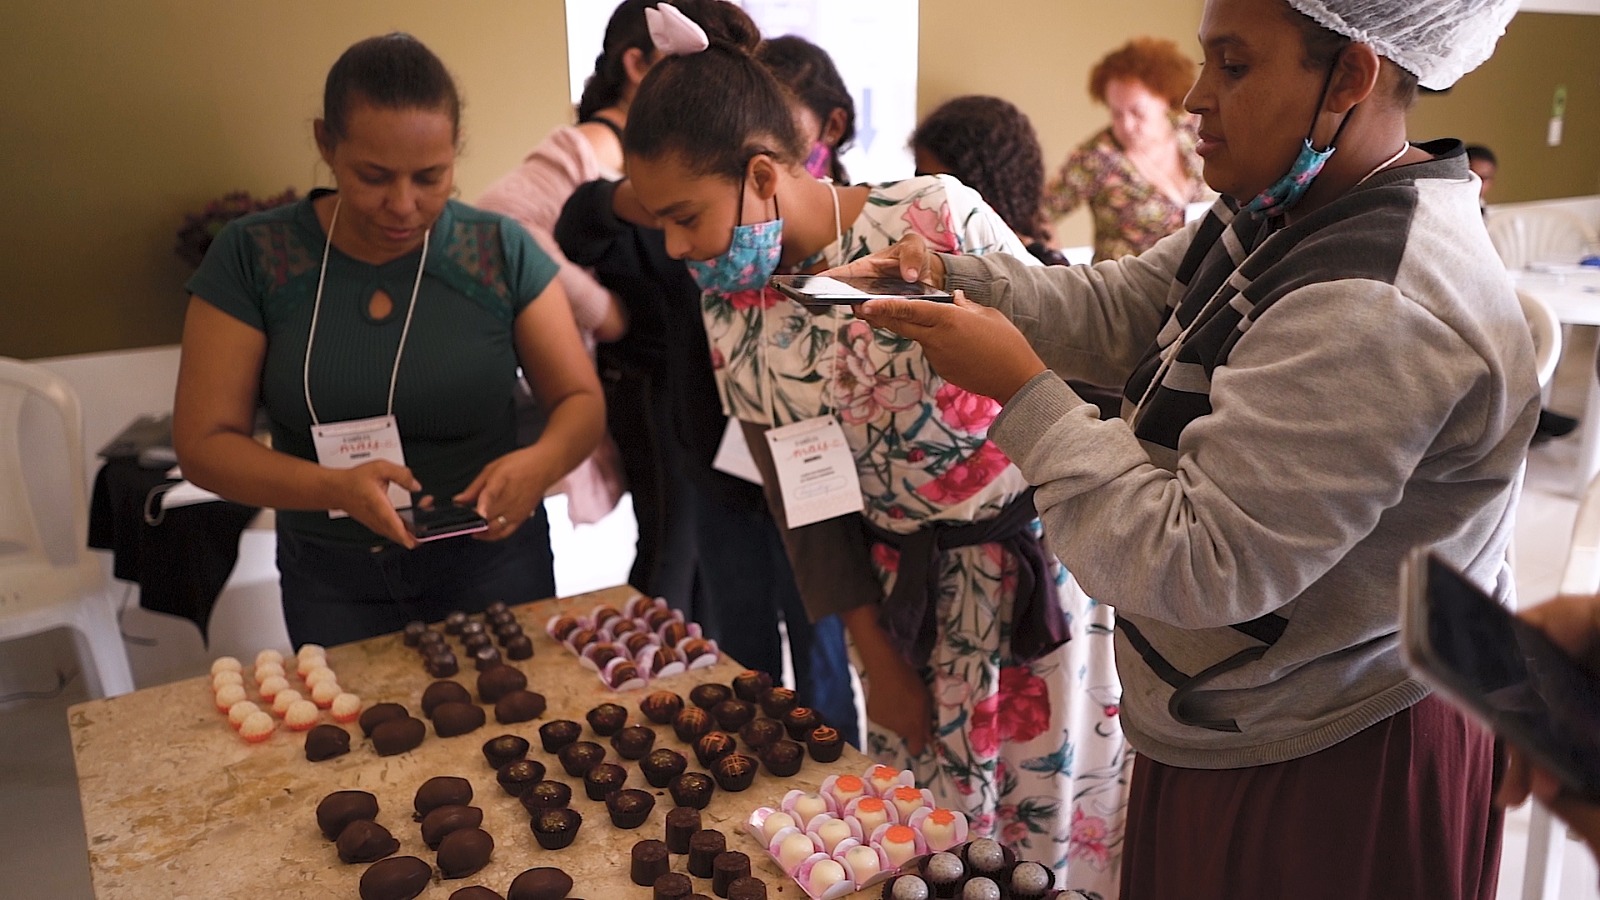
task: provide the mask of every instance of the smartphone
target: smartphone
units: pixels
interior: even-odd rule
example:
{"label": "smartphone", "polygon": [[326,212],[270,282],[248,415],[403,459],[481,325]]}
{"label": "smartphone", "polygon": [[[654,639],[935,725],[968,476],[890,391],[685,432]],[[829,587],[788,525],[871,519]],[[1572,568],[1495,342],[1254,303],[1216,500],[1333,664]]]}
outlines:
{"label": "smartphone", "polygon": [[1406,661],[1419,677],[1524,753],[1536,764],[1555,775],[1568,793],[1591,802],[1600,802],[1600,677],[1583,667],[1535,627],[1519,619],[1449,565],[1421,548],[1413,553],[1403,570],[1402,645]]}
{"label": "smartphone", "polygon": [[398,511],[409,532],[420,542],[426,542],[487,531],[488,523],[472,507],[448,503],[425,508],[417,504],[411,508]]}
{"label": "smartphone", "polygon": [[945,291],[933,289],[921,284],[907,282],[895,277],[824,276],[820,275],[775,275],[770,280],[771,286],[805,306],[822,307],[857,304],[874,298],[920,299],[941,302],[952,302],[952,295]]}

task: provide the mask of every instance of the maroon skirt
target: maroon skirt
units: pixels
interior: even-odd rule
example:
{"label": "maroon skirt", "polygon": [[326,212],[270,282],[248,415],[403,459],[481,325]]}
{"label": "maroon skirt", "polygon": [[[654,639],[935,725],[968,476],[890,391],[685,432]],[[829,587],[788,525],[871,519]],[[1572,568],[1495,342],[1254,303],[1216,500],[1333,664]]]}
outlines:
{"label": "maroon skirt", "polygon": [[1423,898],[1443,900],[1494,900],[1500,856],[1502,813],[1491,802],[1498,773],[1494,737],[1443,700],[1430,696],[1414,706],[1314,755],[1278,764],[1223,770],[1177,768],[1138,757],[1132,779],[1121,874],[1122,900],[1350,900],[1354,898]]}

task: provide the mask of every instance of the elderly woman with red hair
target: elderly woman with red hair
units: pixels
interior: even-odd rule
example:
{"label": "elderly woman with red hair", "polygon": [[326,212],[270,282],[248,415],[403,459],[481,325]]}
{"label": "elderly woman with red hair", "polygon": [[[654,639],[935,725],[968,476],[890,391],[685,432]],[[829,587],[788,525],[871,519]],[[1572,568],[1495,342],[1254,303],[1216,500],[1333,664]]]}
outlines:
{"label": "elderly woman with red hair", "polygon": [[1072,153],[1046,189],[1045,209],[1052,219],[1065,215],[1087,201],[1094,220],[1094,260],[1099,261],[1139,253],[1183,225],[1186,204],[1213,197],[1202,179],[1194,132],[1182,107],[1183,98],[1195,80],[1196,65],[1170,41],[1141,36],[1101,59],[1090,73],[1090,96],[1110,109],[1112,122]]}

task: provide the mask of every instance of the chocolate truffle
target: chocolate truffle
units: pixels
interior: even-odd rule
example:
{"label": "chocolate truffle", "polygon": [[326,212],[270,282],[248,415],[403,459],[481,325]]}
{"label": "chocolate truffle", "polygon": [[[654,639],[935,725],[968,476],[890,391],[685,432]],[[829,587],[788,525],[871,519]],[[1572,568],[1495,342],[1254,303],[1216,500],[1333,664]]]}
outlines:
{"label": "chocolate truffle", "polygon": [[486,713],[481,707],[469,702],[445,702],[436,707],[432,717],[436,736],[446,738],[469,733],[483,726],[486,721]]}
{"label": "chocolate truffle", "polygon": [[621,789],[627,778],[627,770],[619,765],[611,763],[601,763],[588,770],[583,777],[586,796],[591,800],[603,800],[612,793]]}
{"label": "chocolate truffle", "polygon": [[422,818],[420,829],[424,843],[431,849],[437,849],[445,837],[458,830],[481,827],[484,814],[480,808],[462,805],[448,805],[435,808]]}
{"label": "chocolate truffle", "polygon": [[675,804],[702,810],[706,808],[714,792],[715,782],[708,774],[697,772],[686,772],[672,779],[669,785],[669,791]]}
{"label": "chocolate truffle", "polygon": [[529,740],[517,735],[507,734],[490,739],[482,746],[482,753],[491,768],[498,769],[508,763],[525,758],[530,748]]}
{"label": "chocolate truffle", "polygon": [[534,647],[529,637],[523,633],[507,638],[503,645],[506,658],[513,660],[525,660],[534,657]]}
{"label": "chocolate truffle", "polygon": [[422,720],[407,715],[382,722],[373,731],[371,736],[374,749],[380,756],[390,756],[409,751],[420,745],[426,734],[426,726]]}
{"label": "chocolate truffle", "polygon": [[839,759],[843,750],[843,740],[839,732],[830,726],[822,725],[814,729],[806,738],[806,747],[812,759],[821,763],[833,763]]}
{"label": "chocolate truffle", "polygon": [[567,807],[542,809],[530,819],[530,827],[540,847],[546,850],[559,850],[568,847],[574,840],[582,824],[582,816],[578,811]]}
{"label": "chocolate truffle", "polygon": [[596,735],[603,737],[610,737],[616,734],[625,726],[628,716],[627,709],[615,703],[603,703],[589,710],[586,716],[589,725]]}
{"label": "chocolate truffle", "polygon": [[689,693],[689,701],[696,706],[709,712],[715,708],[718,704],[733,697],[733,691],[728,685],[717,683],[706,683],[695,686]]}
{"label": "chocolate truffle", "polygon": [[572,878],[559,868],[547,867],[538,867],[524,871],[513,880],[507,894],[507,900],[561,900],[567,896],[573,885]]}
{"label": "chocolate truffle", "polygon": [[511,796],[520,797],[534,785],[545,778],[546,766],[540,761],[529,759],[519,759],[506,764],[497,770],[496,778],[505,793]]}
{"label": "chocolate truffle", "polygon": [[401,845],[385,827],[369,819],[361,819],[350,822],[341,832],[336,842],[339,859],[346,863],[373,862],[396,853]]}
{"label": "chocolate truffle", "polygon": [[415,646],[419,653],[424,656],[446,646],[445,638],[440,632],[429,629],[419,634],[417,642]]}
{"label": "chocolate truffle", "polygon": [[771,718],[782,720],[785,714],[797,706],[797,699],[794,690],[782,687],[773,687],[759,702],[765,715]]}
{"label": "chocolate truffle", "polygon": [[640,674],[637,665],[630,661],[624,660],[615,665],[607,667],[605,679],[608,686],[615,690],[621,689],[629,682],[639,678]]}
{"label": "chocolate truffle", "polygon": [[687,761],[683,754],[667,748],[658,748],[650,752],[640,763],[640,768],[647,782],[654,788],[664,788],[677,776],[686,770]]}
{"label": "chocolate truffle", "polygon": [[444,880],[466,877],[480,870],[489,862],[494,846],[493,838],[480,828],[464,828],[451,833],[442,840],[437,851],[437,865]]}
{"label": "chocolate truffle", "polygon": [[542,747],[546,753],[556,753],[568,745],[576,741],[581,734],[581,725],[571,720],[555,720],[539,726],[539,734]]}
{"label": "chocolate truffle", "polygon": [[705,639],[692,637],[683,640],[677,645],[677,649],[684,655],[686,661],[692,664],[697,659],[713,652],[715,648],[711,642]]}
{"label": "chocolate truffle", "polygon": [[506,900],[503,896],[492,889],[479,885],[473,885],[458,889],[449,896],[448,900]]}
{"label": "chocolate truffle", "polygon": [[478,649],[471,654],[476,671],[482,672],[494,667],[504,665],[503,658],[500,650],[489,644]]}
{"label": "chocolate truffle", "polygon": [[613,621],[608,628],[613,640],[620,640],[626,635],[640,631],[644,627],[638,620],[622,618]]}
{"label": "chocolate truffle", "polygon": [[484,622],[474,618],[470,618],[462,626],[460,634],[463,640],[476,635],[486,634],[488,630]]}
{"label": "chocolate truffle", "polygon": [[1002,893],[997,883],[993,880],[984,876],[979,876],[970,879],[962,885],[960,900],[1001,900]]}
{"label": "chocolate truffle", "polygon": [[772,775],[780,777],[791,777],[799,772],[805,757],[805,749],[795,741],[782,740],[769,745],[760,752],[761,762]]}
{"label": "chocolate truffle", "polygon": [[599,636],[597,630],[590,628],[576,628],[568,633],[567,637],[563,639],[574,652],[581,653],[589,645],[596,642]]}
{"label": "chocolate truffle", "polygon": [[713,878],[715,857],[726,851],[726,838],[722,832],[712,829],[703,829],[690,837],[687,867],[690,874],[702,878]]}
{"label": "chocolate truffle", "polygon": [[937,852],[928,857],[922,865],[923,874],[933,889],[936,896],[945,897],[953,896],[955,887],[966,874],[965,866],[957,855],[947,852]]}
{"label": "chocolate truffle", "polygon": [[571,777],[581,777],[595,766],[600,764],[605,759],[605,749],[598,744],[588,741],[578,741],[561,748],[558,754],[558,758],[564,770]]}
{"label": "chocolate truffle", "polygon": [[362,874],[359,884],[359,895],[362,900],[412,900],[424,891],[432,879],[432,868],[424,861],[414,856],[404,856],[380,860],[372,865]]}
{"label": "chocolate truffle", "polygon": [[762,716],[753,719],[739,730],[739,736],[747,748],[757,752],[786,736],[786,731],[780,721]]}
{"label": "chocolate truffle", "polygon": [[767,900],[767,890],[766,883],[759,878],[746,876],[742,878],[736,879],[729,885],[726,897],[730,900]]}
{"label": "chocolate truffle", "polygon": [[669,724],[683,707],[683,699],[676,693],[664,690],[657,690],[644,697],[639,704],[640,712],[651,722],[657,724]]}
{"label": "chocolate truffle", "polygon": [[625,726],[611,738],[611,743],[618,755],[627,760],[639,760],[651,751],[656,737],[654,730],[644,725]]}
{"label": "chocolate truffle", "polygon": [[708,768],[716,761],[736,751],[736,744],[733,738],[725,732],[714,731],[703,735],[695,741],[694,748],[697,759],[701,765]]}
{"label": "chocolate truffle", "polygon": [[448,678],[459,673],[459,661],[453,652],[446,650],[442,652],[430,653],[424,658],[424,669],[432,678]]}
{"label": "chocolate truffle", "polygon": [[962,855],[969,869],[980,875],[995,876],[1012,863],[1014,854],[996,841],[988,838],[978,838],[965,845]]}
{"label": "chocolate truffle", "polygon": [[653,886],[659,878],[669,872],[670,862],[667,846],[661,841],[650,839],[638,841],[631,849],[630,879],[636,884],[643,886]]}
{"label": "chocolate truffle", "polygon": [[713,892],[719,897],[729,897],[729,888],[732,882],[751,875],[751,863],[748,855],[739,851],[726,851],[717,855],[713,861]]}
{"label": "chocolate truffle", "polygon": [[570,615],[563,614],[556,617],[548,623],[546,629],[548,634],[556,641],[565,641],[571,634],[579,629],[580,623],[576,618]]}
{"label": "chocolate truffle", "polygon": [[746,670],[735,676],[732,682],[732,688],[735,696],[742,700],[754,703],[758,703],[773,686],[772,676],[767,672],[755,670]]}
{"label": "chocolate truffle", "polygon": [[472,634],[463,634],[462,639],[462,647],[465,653],[470,657],[474,656],[482,649],[493,646],[493,638],[488,634],[480,631]]}
{"label": "chocolate truffle", "polygon": [[509,724],[530,721],[544,714],[547,705],[545,697],[540,693],[524,690],[516,690],[502,697],[495,703],[495,718],[499,724]]}
{"label": "chocolate truffle", "polygon": [[426,624],[420,621],[411,621],[404,626],[403,635],[403,642],[405,646],[416,647],[420,643],[422,634],[428,630]]}
{"label": "chocolate truffle", "polygon": [[477,692],[482,703],[493,704],[503,697],[515,691],[526,689],[528,685],[528,680],[525,674],[516,667],[502,664],[483,671],[477,677]]}
{"label": "chocolate truffle", "polygon": [[533,814],[542,809],[567,807],[571,802],[572,788],[564,782],[552,780],[544,780],[536,783],[518,798],[529,813]]}
{"label": "chocolate truffle", "polygon": [[655,797],[646,791],[635,789],[621,789],[606,796],[606,804],[613,826],[623,829],[631,829],[639,827],[649,815],[655,804]]}
{"label": "chocolate truffle", "polygon": [[508,614],[502,617],[492,618],[489,622],[490,627],[497,641],[503,645],[508,639],[525,633],[523,626]]}
{"label": "chocolate truffle", "polygon": [[612,620],[621,616],[621,612],[617,609],[609,605],[601,605],[594,608],[591,613],[591,619],[597,628],[605,625]]}
{"label": "chocolate truffle", "polygon": [[665,844],[670,852],[680,854],[688,853],[690,838],[702,828],[702,822],[700,811],[692,807],[676,806],[667,813],[665,824]]}
{"label": "chocolate truffle", "polygon": [[421,696],[421,707],[425,718],[433,719],[437,707],[446,702],[472,703],[471,695],[464,686],[457,682],[449,680],[439,680],[428,685]]}
{"label": "chocolate truffle", "polygon": [[418,789],[414,797],[414,807],[419,821],[434,809],[449,805],[468,805],[473,797],[473,787],[467,779],[454,776],[436,776],[425,781]]}
{"label": "chocolate truffle", "polygon": [[358,720],[358,724],[362,731],[364,736],[371,737],[377,726],[386,721],[409,716],[408,710],[402,705],[395,703],[379,703],[370,707],[361,713]]}
{"label": "chocolate truffle", "polygon": [[458,635],[462,633],[464,626],[468,620],[466,613],[461,611],[455,611],[448,614],[444,621],[444,629],[447,634],[454,635]]}
{"label": "chocolate truffle", "polygon": [[484,612],[486,618],[493,619],[504,616],[511,613],[508,606],[504,601],[494,601],[485,607]]}
{"label": "chocolate truffle", "polygon": [[585,649],[582,655],[598,669],[603,670],[606,664],[624,654],[625,650],[621,645],[608,642],[597,642]]}
{"label": "chocolate truffle", "polygon": [[659,675],[668,665],[685,662],[682,655],[670,647],[658,647],[648,658],[651,675]]}
{"label": "chocolate truffle", "polygon": [[693,886],[689,877],[681,873],[668,872],[657,879],[653,886],[652,900],[685,900],[693,894]]}
{"label": "chocolate truffle", "polygon": [[749,788],[753,781],[757,770],[757,762],[755,758],[741,754],[735,753],[717,759],[711,767],[713,775],[720,789],[731,792],[740,792]]}
{"label": "chocolate truffle", "polygon": [[1011,894],[1018,898],[1036,898],[1044,896],[1054,883],[1054,875],[1046,868],[1037,862],[1025,861],[1017,864],[1011,872],[1010,879]]}
{"label": "chocolate truffle", "polygon": [[657,631],[663,644],[666,646],[675,648],[687,638],[689,634],[686,625],[682,622],[675,619],[663,624]]}
{"label": "chocolate truffle", "polygon": [[673,720],[674,733],[681,742],[690,743],[711,731],[714,723],[710,715],[705,710],[694,707],[684,709],[677,713]]}
{"label": "chocolate truffle", "polygon": [[344,728],[330,724],[319,724],[310,729],[307,733],[304,749],[306,760],[313,762],[319,762],[348,753],[350,748],[350,735]]}
{"label": "chocolate truffle", "polygon": [[364,791],[345,790],[329,793],[319,803],[315,812],[317,824],[328,841],[335,841],[346,826],[352,821],[375,819],[379,809],[376,798],[373,794]]}
{"label": "chocolate truffle", "polygon": [[648,627],[653,630],[658,630],[670,621],[679,619],[678,614],[665,605],[656,605],[645,610],[642,615]]}
{"label": "chocolate truffle", "polygon": [[821,717],[814,709],[807,707],[795,707],[783,716],[782,720],[791,739],[798,741],[805,741],[813,730],[823,724]]}
{"label": "chocolate truffle", "polygon": [[928,900],[932,895],[931,889],[927,882],[920,875],[912,874],[906,874],[897,876],[885,883],[883,894],[884,900]]}
{"label": "chocolate truffle", "polygon": [[736,732],[755,718],[757,711],[755,704],[747,701],[736,699],[730,699],[720,703],[712,710],[712,714],[720,729],[731,733]]}

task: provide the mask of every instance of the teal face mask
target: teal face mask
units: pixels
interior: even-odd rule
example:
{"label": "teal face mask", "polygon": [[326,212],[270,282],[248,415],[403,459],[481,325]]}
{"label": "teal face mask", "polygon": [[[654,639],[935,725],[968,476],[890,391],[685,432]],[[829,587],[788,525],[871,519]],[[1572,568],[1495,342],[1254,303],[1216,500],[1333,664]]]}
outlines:
{"label": "teal face mask", "polygon": [[[781,258],[783,220],[780,213],[771,221],[749,224],[742,223],[744,188],[745,182],[740,180],[738,196],[739,219],[733,231],[729,247],[724,253],[709,260],[684,260],[689,273],[701,290],[727,294],[760,289],[777,269]],[[774,195],[774,207],[777,214],[777,201]]]}
{"label": "teal face mask", "polygon": [[[1242,211],[1262,216],[1281,215],[1300,201],[1335,150],[1338,137],[1353,112],[1354,106],[1346,114],[1326,148],[1318,151],[1311,142],[1316,120],[1316,112],[1299,153],[1285,174],[1242,207]],[[1328,73],[1317,108],[1319,113],[1338,63],[1337,58]]]}

